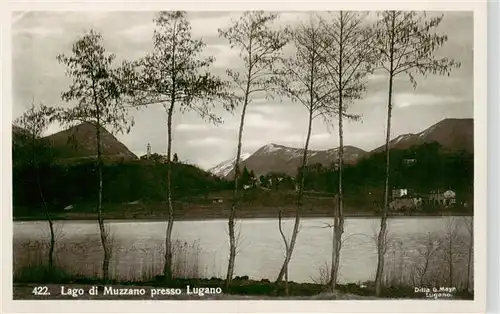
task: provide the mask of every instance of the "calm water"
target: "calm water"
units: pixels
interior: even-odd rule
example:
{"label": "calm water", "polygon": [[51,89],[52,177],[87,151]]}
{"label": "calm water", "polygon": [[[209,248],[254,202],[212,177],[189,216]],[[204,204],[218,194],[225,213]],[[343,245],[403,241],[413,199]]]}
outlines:
{"label": "calm water", "polygon": [[[166,222],[146,221],[114,221],[109,224],[114,240],[111,267],[112,276],[120,278],[138,278],[147,271],[158,272],[162,269],[163,261],[162,253],[166,228]],[[280,235],[276,219],[247,219],[239,222],[240,237],[234,275],[247,275],[251,278],[267,278],[273,281],[280,270],[284,257],[284,246]],[[228,253],[227,220],[209,220],[207,221],[177,221],[174,226],[174,237],[192,248],[193,242],[200,248],[198,258],[200,265],[195,266],[204,277],[225,277]],[[345,224],[344,242],[341,257],[340,282],[356,282],[374,279],[377,257],[374,236],[378,230],[380,221],[376,218],[348,218]],[[92,221],[65,221],[56,223],[58,245],[56,250],[58,263],[87,275],[99,274],[102,258],[102,253],[99,241],[97,223]],[[301,229],[290,266],[290,280],[301,282],[310,282],[318,279],[321,267],[331,261],[332,229],[324,226],[332,221],[328,218],[302,219]],[[387,252],[388,259],[397,251],[415,252],[428,233],[443,234],[453,225],[457,232],[463,234],[467,233],[464,217],[405,217],[389,219],[389,238],[393,244]],[[33,241],[47,239],[48,233],[47,223],[42,221],[30,222],[14,222],[14,269],[18,269],[35,258],[43,256],[43,252],[35,252],[39,249]],[[293,224],[293,219],[284,220],[284,230],[290,237]],[[184,250],[177,258],[190,260],[188,250]]]}

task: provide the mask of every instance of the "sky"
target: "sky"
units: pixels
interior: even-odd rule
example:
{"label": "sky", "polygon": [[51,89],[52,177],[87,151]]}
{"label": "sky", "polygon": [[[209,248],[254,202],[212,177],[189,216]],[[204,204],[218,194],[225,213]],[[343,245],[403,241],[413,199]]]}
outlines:
{"label": "sky", "polygon": [[[104,39],[103,43],[107,51],[117,55],[117,63],[123,60],[136,60],[152,51],[153,21],[155,12],[67,12],[14,12],[12,18],[12,77],[13,83],[12,112],[14,120],[30,107],[32,102],[55,106],[68,106],[61,99],[61,93],[67,90],[72,81],[65,74],[65,68],[57,62],[56,57],[60,53],[69,54],[74,41],[90,29],[100,32]],[[450,76],[438,76],[418,77],[418,85],[415,90],[405,76],[399,76],[394,83],[394,106],[392,124],[392,137],[407,133],[417,133],[446,118],[473,118],[473,21],[472,12],[444,12],[444,18],[437,31],[448,36],[448,40],[436,54],[449,57],[461,62],[461,68],[453,70]],[[193,113],[175,114],[174,118],[173,151],[177,153],[180,160],[194,164],[206,169],[235,156],[241,108],[237,108],[234,112],[228,113],[221,109],[214,111],[223,118],[223,124],[216,126],[209,125]],[[294,103],[287,99],[268,100],[258,95],[248,107],[243,136],[243,152],[252,153],[262,146],[271,143],[300,148],[304,145],[307,129],[307,109],[298,103]],[[388,79],[384,72],[376,72],[368,78],[367,91],[363,98],[354,102],[349,112],[363,116],[360,122],[348,122],[344,128],[344,144],[358,147],[365,150],[372,150],[384,143],[386,122]],[[227,68],[240,69],[241,62],[237,50],[231,49],[226,41],[218,37],[218,28],[226,27],[232,20],[240,17],[242,12],[227,12],[200,11],[188,13],[193,38],[203,40],[206,44],[203,55],[216,57],[211,69],[212,73],[224,77]],[[138,156],[145,154],[148,142],[153,152],[165,154],[167,134],[165,109],[160,105],[154,105],[139,111],[134,109],[130,114],[136,123],[129,134],[114,134],[117,138]],[[337,147],[339,142],[336,124],[329,126],[319,119],[314,122],[310,149],[328,149]],[[293,25],[309,17],[307,12],[282,12],[277,23],[281,25]],[[59,125],[51,125],[47,135],[61,130]]]}

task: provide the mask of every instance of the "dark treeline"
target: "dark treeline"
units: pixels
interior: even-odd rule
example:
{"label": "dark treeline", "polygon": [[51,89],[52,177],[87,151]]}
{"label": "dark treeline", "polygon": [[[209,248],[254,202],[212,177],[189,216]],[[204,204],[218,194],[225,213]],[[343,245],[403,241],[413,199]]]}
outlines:
{"label": "dark treeline", "polygon": [[[128,161],[119,163],[105,163],[103,175],[103,202],[115,204],[140,200],[144,202],[160,202],[164,200],[166,181],[167,164],[144,161]],[[46,202],[54,212],[61,211],[68,205],[85,204],[91,203],[97,196],[98,191],[95,185],[97,178],[97,170],[94,160],[68,164],[44,164],[38,167],[42,179],[42,190]],[[227,189],[229,183],[213,176],[194,166],[180,163],[172,163],[172,197],[174,201],[182,201],[190,197],[205,197],[212,192]],[[37,183],[33,177],[33,169],[31,165],[26,164],[13,167],[13,186],[14,214],[35,214],[41,204]],[[28,208],[33,212],[25,212],[23,208]]]}
{"label": "dark treeline", "polygon": [[[442,150],[439,144],[434,142],[417,146],[405,150],[391,149],[391,174],[393,187],[410,189],[415,194],[424,196],[433,190],[453,189],[457,194],[457,202],[472,202],[473,190],[473,155],[467,152],[447,152]],[[137,200],[159,202],[163,201],[165,193],[167,165],[160,154],[153,154],[149,160],[110,162],[104,163],[103,201],[107,203],[133,202]],[[45,200],[54,211],[61,211],[65,206],[80,203],[91,203],[97,195],[95,184],[97,177],[95,161],[81,161],[77,163],[56,163],[57,151],[39,143],[39,171],[42,178],[42,189]],[[346,165],[344,170],[345,194],[348,205],[363,208],[372,208],[374,202],[381,202],[380,186],[385,177],[384,166],[385,158],[382,152],[369,155],[353,165]],[[197,197],[201,200],[214,193],[230,190],[234,183],[212,175],[195,166],[173,161],[172,166],[172,196],[175,201],[184,201],[188,198]],[[33,169],[28,157],[29,151],[17,141],[13,148],[13,180],[14,214],[29,214],[29,212],[15,212],[20,208],[31,208],[34,212],[41,204],[37,183],[33,176]],[[330,195],[338,193],[338,174],[333,162],[331,166],[313,164],[306,167],[304,180],[306,191],[324,192]],[[275,173],[268,173],[257,178],[253,172],[245,167],[239,184],[243,186],[253,184],[273,190],[292,191],[296,188],[296,179],[285,174]]]}
{"label": "dark treeline", "polygon": [[[41,178],[40,182],[45,201],[50,206],[52,211],[61,211],[66,206],[81,203],[92,203],[97,196],[98,191],[95,184],[97,177],[97,165],[93,159],[83,159],[69,162],[59,159],[61,152],[57,147],[53,148],[43,139],[38,139],[36,143],[37,147],[38,169]],[[148,160],[140,160],[124,161],[108,160],[104,162],[103,181],[103,202],[110,203],[132,202],[137,200],[146,201],[163,201],[166,191],[166,181],[167,163],[155,154]],[[30,157],[30,148],[29,138],[14,132],[13,151],[13,184],[14,214],[30,214],[30,212],[19,211],[20,208],[29,208],[36,212],[42,201]],[[202,170],[196,166],[180,163],[175,160],[172,164],[172,191],[173,199],[180,201],[188,197],[199,196],[206,196],[211,192],[229,188],[229,183]]]}
{"label": "dark treeline", "polygon": [[[451,189],[457,192],[458,197],[465,199],[472,196],[473,190],[473,155],[465,151],[453,152],[443,151],[438,143],[434,142],[404,150],[396,149],[391,149],[391,157],[390,174],[392,187],[408,189],[419,195],[425,195],[434,190],[440,190]],[[380,188],[385,178],[385,159],[384,152],[379,152],[362,159],[354,165],[346,165],[344,171],[345,193],[354,193],[371,188]],[[322,191],[334,193],[338,192],[338,175],[334,167],[324,167],[320,164],[308,165],[305,175],[305,185],[308,190]]]}

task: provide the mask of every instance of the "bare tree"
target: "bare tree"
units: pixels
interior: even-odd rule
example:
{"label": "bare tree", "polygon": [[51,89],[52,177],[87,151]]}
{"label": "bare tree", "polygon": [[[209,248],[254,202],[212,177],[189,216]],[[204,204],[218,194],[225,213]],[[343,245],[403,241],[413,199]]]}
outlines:
{"label": "bare tree", "polygon": [[470,281],[471,275],[471,269],[473,269],[473,259],[474,237],[474,231],[473,218],[471,217],[464,217],[464,221],[468,234],[468,253],[466,281],[466,286],[467,290],[470,290],[470,285],[471,285]]}
{"label": "bare tree", "polygon": [[66,109],[59,110],[55,118],[64,124],[72,124],[76,122],[87,123],[95,127],[97,143],[96,147],[98,168],[98,194],[97,209],[101,240],[104,253],[104,257],[102,269],[103,273],[103,280],[107,282],[109,275],[109,265],[111,252],[103,219],[102,199],[103,195],[103,176],[102,141],[101,134],[105,127],[117,132],[129,132],[133,122],[128,116],[127,111],[122,105],[120,100],[124,90],[120,87],[117,70],[111,67],[116,55],[107,53],[102,45],[102,35],[92,30],[72,44],[72,56],[60,55],[56,59],[67,67],[66,75],[72,78],[73,82],[68,91],[62,93],[62,99],[67,102],[76,102],[76,106]]}
{"label": "bare tree", "polygon": [[[434,256],[438,248],[436,237],[433,233],[428,233],[424,239],[421,247],[416,250],[420,258],[416,260],[415,270],[416,270],[418,278],[418,283],[420,287],[424,287],[426,277],[429,273],[431,264]],[[423,259],[423,263],[420,263],[422,259]]]}
{"label": "bare tree", "polygon": [[356,121],[361,120],[359,115],[348,114],[349,105],[356,99],[360,99],[366,90],[366,77],[371,72],[374,61],[374,53],[370,44],[371,36],[370,28],[363,24],[365,15],[355,12],[342,11],[335,13],[330,13],[331,17],[327,20],[323,18],[322,23],[324,35],[321,47],[322,56],[332,83],[336,91],[335,103],[338,119],[339,145],[338,160],[338,191],[337,204],[334,211],[334,219],[331,272],[330,285],[334,290],[337,282],[342,242],[342,235],[344,231],[343,196],[343,171],[344,143],[343,130],[344,118]]}
{"label": "bare tree", "polygon": [[245,12],[239,20],[232,21],[229,27],[219,30],[219,36],[228,40],[232,49],[238,49],[244,65],[242,72],[230,69],[226,71],[232,82],[233,98],[242,108],[238,136],[237,152],[234,168],[234,181],[233,200],[230,209],[228,223],[230,251],[226,280],[226,291],[230,290],[234,269],[236,253],[235,226],[235,219],[240,196],[238,190],[240,171],[241,149],[246,110],[255,95],[262,94],[270,95],[275,85],[274,78],[275,63],[280,58],[282,49],[288,42],[283,30],[273,30],[271,26],[278,16],[276,14],[266,13],[262,11]]}
{"label": "bare tree", "polygon": [[446,58],[437,58],[433,55],[447,40],[447,35],[439,35],[433,32],[442,20],[443,16],[427,18],[426,13],[419,13],[412,11],[385,11],[378,13],[379,19],[375,26],[374,47],[379,55],[378,61],[380,69],[388,73],[389,83],[388,92],[387,119],[385,153],[386,159],[386,174],[384,192],[384,204],[382,210],[381,221],[378,239],[378,260],[375,284],[376,288],[376,294],[380,297],[384,267],[384,244],[387,232],[387,222],[389,198],[389,179],[390,153],[389,146],[391,130],[392,102],[394,78],[405,73],[416,89],[416,81],[415,74],[425,75],[430,74],[449,75],[452,68],[461,66],[456,61]]}
{"label": "bare tree", "polygon": [[454,216],[446,224],[443,238],[441,241],[441,248],[444,256],[443,257],[446,264],[447,277],[446,279],[448,287],[452,287],[454,283],[455,268],[460,252],[458,248],[459,244],[459,225]]}
{"label": "bare tree", "polygon": [[44,105],[37,106],[36,107],[34,101],[31,108],[20,117],[14,121],[14,124],[22,128],[27,131],[30,138],[31,150],[31,162],[33,170],[35,173],[35,178],[39,194],[44,208],[46,219],[48,223],[50,232],[50,242],[48,256],[48,266],[49,274],[51,274],[53,270],[53,258],[55,246],[55,233],[52,219],[51,218],[50,211],[44,196],[40,179],[40,171],[39,167],[40,161],[37,157],[44,148],[40,142],[42,133],[47,129],[51,122],[55,113],[55,109]]}
{"label": "bare tree", "polygon": [[304,172],[307,165],[308,155],[313,122],[316,118],[323,117],[326,121],[335,115],[333,103],[336,91],[331,81],[319,51],[322,37],[319,19],[311,14],[309,22],[302,23],[290,32],[294,52],[290,57],[282,59],[279,75],[279,93],[295,102],[299,103],[307,109],[308,125],[301,163],[297,177],[299,184],[296,205],[295,220],[292,235],[282,267],[275,282],[280,282],[286,274],[299,231],[303,205],[302,201],[304,192]]}
{"label": "bare tree", "polygon": [[220,123],[221,119],[213,113],[213,109],[223,95],[225,85],[223,81],[209,72],[210,66],[214,61],[214,57],[202,58],[201,54],[206,44],[201,40],[192,39],[191,28],[186,12],[178,11],[159,12],[154,21],[156,25],[153,42],[153,52],[137,62],[128,64],[122,76],[126,82],[131,96],[133,106],[140,108],[150,105],[163,105],[167,115],[167,157],[166,203],[168,210],[168,221],[165,239],[165,261],[163,273],[168,280],[172,279],[172,233],[174,221],[174,208],[172,200],[171,182],[172,146],[173,136],[172,123],[174,112],[179,109],[181,113],[188,111],[194,111],[202,118],[214,124]]}

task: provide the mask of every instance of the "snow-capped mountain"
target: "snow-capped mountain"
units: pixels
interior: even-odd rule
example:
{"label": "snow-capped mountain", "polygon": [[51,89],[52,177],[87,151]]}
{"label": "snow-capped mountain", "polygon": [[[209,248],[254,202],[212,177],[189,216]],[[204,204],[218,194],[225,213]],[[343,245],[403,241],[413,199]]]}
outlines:
{"label": "snow-capped mountain", "polygon": [[[233,170],[235,162],[236,162],[236,157],[233,158],[222,162],[209,170],[209,172],[217,176],[221,177],[225,177]],[[252,155],[249,153],[242,153],[240,158],[242,162]]]}
{"label": "snow-capped mountain", "polygon": [[[272,172],[276,172],[285,173],[289,175],[296,175],[297,170],[302,160],[304,150],[300,148],[294,148],[272,143],[264,146],[259,149],[245,160],[242,164],[252,171],[258,176]],[[311,150],[307,153],[309,154],[308,164],[314,164],[319,163],[325,166],[328,166],[337,161],[338,155],[338,148],[326,150]],[[366,154],[366,152],[358,148],[351,146],[344,146],[344,163],[354,163],[360,158]],[[233,169],[229,169],[228,175],[226,177],[230,178],[233,174]]]}
{"label": "snow-capped mountain", "polygon": [[[445,119],[441,121],[417,134],[405,134],[395,137],[390,143],[390,148],[407,149],[414,145],[419,145],[430,142],[438,142],[444,149],[452,151],[465,150],[469,152],[474,152],[473,125],[473,119]],[[299,148],[294,148],[271,143],[262,147],[252,154],[245,154],[242,165],[253,171],[258,176],[272,172],[285,173],[289,175],[296,175],[298,167],[301,163],[303,154],[303,149]],[[318,163],[327,166],[337,162],[339,148],[324,150],[309,150],[308,164],[311,165]],[[365,156],[369,154],[383,151],[386,147],[383,145],[370,152],[351,146],[344,146],[344,164],[353,164]],[[235,159],[223,162],[210,170],[212,173],[224,176],[229,179],[233,176],[233,167]]]}

